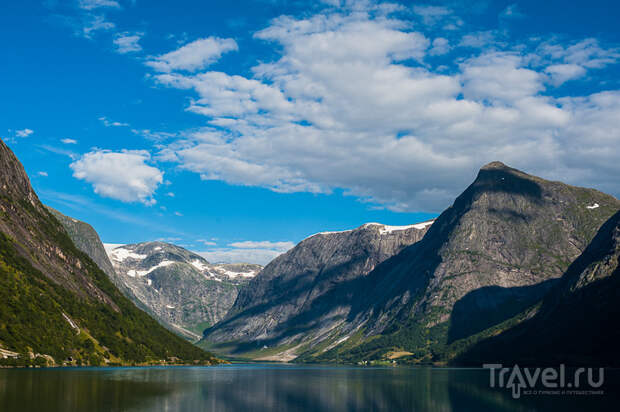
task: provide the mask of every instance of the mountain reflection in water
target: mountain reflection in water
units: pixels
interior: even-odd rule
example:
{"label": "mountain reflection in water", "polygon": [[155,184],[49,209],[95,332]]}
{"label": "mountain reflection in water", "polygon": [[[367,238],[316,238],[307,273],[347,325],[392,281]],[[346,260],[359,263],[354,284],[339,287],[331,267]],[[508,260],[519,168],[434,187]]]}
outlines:
{"label": "mountain reflection in water", "polygon": [[0,411],[70,411],[244,411],[447,411],[482,410],[515,411],[528,410],[574,410],[611,408],[618,403],[617,391],[603,396],[525,396],[518,400],[512,399],[508,390],[490,388],[488,371],[477,369],[413,368],[357,368],[277,365],[230,365],[204,368],[181,367],[153,368],[102,368],[21,370],[15,369],[0,370]]}

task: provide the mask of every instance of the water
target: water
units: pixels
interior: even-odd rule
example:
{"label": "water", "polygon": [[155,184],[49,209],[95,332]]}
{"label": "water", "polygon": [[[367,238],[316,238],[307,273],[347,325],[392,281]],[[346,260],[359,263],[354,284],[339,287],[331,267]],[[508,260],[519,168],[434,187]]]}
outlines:
{"label": "water", "polygon": [[217,367],[107,368],[33,369],[0,369],[0,412],[88,411],[168,411],[313,411],[453,411],[610,410],[620,410],[617,387],[610,384],[615,378],[606,374],[605,395],[575,396],[523,396],[515,401],[507,389],[489,388],[489,371],[478,369],[407,368],[361,368],[272,365],[230,365]]}

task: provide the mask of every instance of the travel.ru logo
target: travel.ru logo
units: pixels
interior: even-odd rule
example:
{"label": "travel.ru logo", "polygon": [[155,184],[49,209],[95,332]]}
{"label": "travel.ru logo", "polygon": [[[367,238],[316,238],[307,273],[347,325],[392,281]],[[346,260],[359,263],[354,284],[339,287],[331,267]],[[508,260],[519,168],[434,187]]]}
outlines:
{"label": "travel.ru logo", "polygon": [[558,367],[536,368],[522,368],[517,365],[511,368],[505,367],[501,364],[483,364],[483,368],[490,370],[490,388],[500,387],[510,389],[513,398],[518,399],[522,394],[527,395],[603,395],[603,390],[596,390],[604,384],[604,369],[599,367],[597,375],[592,368],[578,368],[567,375],[567,371],[563,363]]}

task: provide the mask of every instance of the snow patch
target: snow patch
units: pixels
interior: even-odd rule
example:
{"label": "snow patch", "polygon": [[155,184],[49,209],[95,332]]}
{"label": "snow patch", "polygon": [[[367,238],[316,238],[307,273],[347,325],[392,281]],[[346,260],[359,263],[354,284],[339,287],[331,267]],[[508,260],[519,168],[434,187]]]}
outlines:
{"label": "snow patch", "polygon": [[152,284],[152,280],[151,279],[147,279],[147,283],[150,287]]}
{"label": "snow patch", "polygon": [[232,279],[239,277],[250,278],[252,278],[257,275],[257,271],[253,270],[248,271],[246,272],[230,271],[222,267],[218,267],[213,268],[216,270],[217,274],[226,276]]}
{"label": "snow patch", "polygon": [[586,206],[586,208],[591,210],[599,207],[601,206],[597,203],[592,204],[594,205]]}
{"label": "snow patch", "polygon": [[131,251],[127,249],[121,248],[116,248],[110,252],[110,257],[114,260],[121,262],[129,258],[137,260],[142,260],[147,258],[147,255],[138,254]]}
{"label": "snow patch", "polygon": [[148,275],[148,274],[157,269],[162,267],[166,267],[175,263],[177,262],[169,261],[163,261],[158,264],[159,265],[154,266],[147,270],[128,270],[127,275],[131,277],[137,277],[135,276],[142,277]]}
{"label": "snow patch", "polygon": [[207,269],[208,267],[208,265],[206,265],[200,261],[198,260],[195,260],[191,261],[191,263],[192,267],[193,266],[200,271],[203,271]]}
{"label": "snow patch", "polygon": [[349,229],[351,230],[335,231],[328,231],[316,233],[312,235],[307,237],[306,239],[308,239],[318,235],[324,235],[341,233],[345,233],[353,231],[353,229]]}
{"label": "snow patch", "polygon": [[397,231],[401,231],[409,229],[416,229],[421,230],[433,224],[434,220],[424,222],[411,225],[397,226],[385,225],[378,223],[367,223],[361,227],[376,226],[383,226],[380,230],[380,234],[388,234]]}
{"label": "snow patch", "polygon": [[167,305],[166,304],[166,308],[171,309],[175,309],[175,306]]}
{"label": "snow patch", "polygon": [[412,225],[414,228],[419,229],[423,229],[431,225],[435,222],[435,220],[431,220],[429,221],[420,223]]}
{"label": "snow patch", "polygon": [[[381,226],[380,233],[381,235],[391,233],[397,231],[407,230],[412,228],[420,230],[425,228],[433,224],[434,220],[424,222],[411,225],[401,226],[395,226],[385,225],[380,223],[374,222],[366,223],[360,227],[365,228],[372,226]],[[319,235],[326,235],[331,234],[352,232],[354,229],[349,230],[320,232],[310,236],[305,239],[307,239]]]}

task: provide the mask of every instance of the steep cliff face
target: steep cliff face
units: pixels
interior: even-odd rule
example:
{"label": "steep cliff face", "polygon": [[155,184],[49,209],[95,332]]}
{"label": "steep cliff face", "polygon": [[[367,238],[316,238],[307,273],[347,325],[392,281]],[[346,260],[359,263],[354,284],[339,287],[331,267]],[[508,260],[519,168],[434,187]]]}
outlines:
{"label": "steep cliff face", "polygon": [[357,299],[353,323],[364,327],[364,338],[354,344],[345,342],[338,347],[319,356],[319,360],[348,359],[382,359],[391,350],[407,351],[412,359],[437,360],[449,359],[463,345],[469,345],[476,335],[514,316],[541,299],[574,260],[586,247],[602,224],[620,208],[620,202],[613,197],[597,191],[544,180],[495,162],[482,168],[473,184],[435,221],[422,241],[407,248],[397,256],[386,261],[366,277],[366,289],[374,291],[367,296]]}
{"label": "steep cliff face", "polygon": [[237,264],[213,265],[200,256],[183,248],[163,242],[146,242],[138,244],[121,246],[109,251],[110,257],[116,273],[112,278],[115,284],[140,307],[144,308],[169,329],[181,334],[191,340],[197,340],[201,338],[203,330],[221,320],[228,312],[234,303],[240,288],[246,284],[263,268],[259,265]]}
{"label": "steep cliff face", "polygon": [[253,349],[257,347],[283,345],[302,342],[312,346],[338,335],[338,330],[344,326],[350,310],[350,300],[355,290],[352,285],[371,271],[381,262],[398,253],[405,247],[420,240],[432,222],[405,227],[394,227],[371,223],[349,231],[319,233],[304,240],[291,250],[273,261],[240,293],[228,316],[220,323],[205,332],[205,342],[218,343],[233,341],[240,344],[238,350]]}
{"label": "steep cliff face", "polygon": [[588,247],[571,265],[554,289],[546,296],[541,305],[529,309],[523,316],[524,321],[500,334],[483,341],[458,358],[458,362],[479,365],[483,362],[497,362],[505,364],[535,365],[554,364],[618,366],[620,362],[617,356],[617,343],[620,338],[619,320],[620,316],[620,211],[604,224]]}
{"label": "steep cliff face", "polygon": [[86,223],[65,215],[58,211],[48,206],[47,208],[62,225],[76,247],[80,250],[88,255],[98,266],[102,270],[111,278],[114,274],[114,269],[108,257],[104,247],[97,233],[93,227]]}
{"label": "steep cliff face", "polygon": [[51,355],[56,363],[68,362],[86,364],[96,364],[110,362],[133,363],[154,362],[173,357],[189,361],[216,362],[213,357],[184,341],[163,328],[145,313],[139,310],[119,292],[92,260],[75,246],[60,223],[41,203],[32,189],[23,167],[8,147],[0,140],[0,346],[10,351]]}

